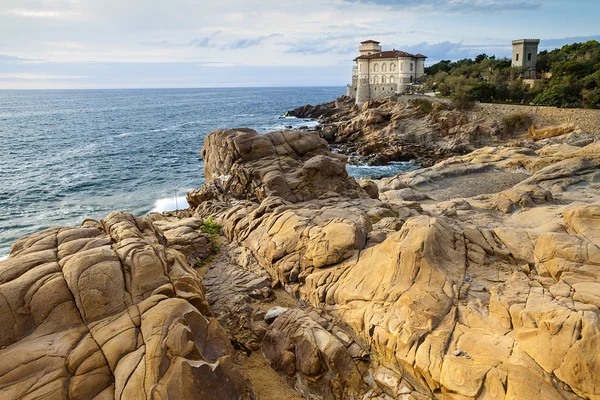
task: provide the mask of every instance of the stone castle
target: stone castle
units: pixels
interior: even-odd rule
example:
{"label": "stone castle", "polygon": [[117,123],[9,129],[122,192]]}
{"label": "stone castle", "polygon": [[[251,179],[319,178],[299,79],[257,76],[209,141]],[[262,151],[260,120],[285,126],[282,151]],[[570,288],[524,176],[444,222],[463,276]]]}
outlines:
{"label": "stone castle", "polygon": [[368,40],[361,42],[359,49],[359,56],[354,59],[356,63],[352,71],[352,84],[347,86],[347,95],[356,99],[356,104],[361,105],[367,101],[390,96],[396,93],[405,93],[415,84],[419,83],[424,74],[424,64],[427,57],[421,54],[412,54],[394,49],[390,51],[383,51],[378,41]]}
{"label": "stone castle", "polygon": [[536,79],[537,77],[536,65],[537,61],[538,47],[540,40],[538,39],[521,39],[512,41],[512,59],[511,66],[517,68],[523,68],[522,78],[527,79]]}

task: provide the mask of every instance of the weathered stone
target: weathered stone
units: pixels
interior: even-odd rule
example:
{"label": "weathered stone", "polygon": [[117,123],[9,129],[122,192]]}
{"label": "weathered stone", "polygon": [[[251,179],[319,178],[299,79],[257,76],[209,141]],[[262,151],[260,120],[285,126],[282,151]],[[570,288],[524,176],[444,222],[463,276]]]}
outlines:
{"label": "weathered stone", "polygon": [[[210,314],[200,281],[182,253],[168,246],[168,240],[150,218],[140,218],[124,213],[114,213],[99,221],[86,220],[80,228],[51,228],[15,242],[8,258],[0,263],[0,383],[3,398],[137,398],[141,397],[180,398],[250,398],[251,390],[248,380],[231,361],[232,348],[226,333]],[[199,249],[210,248],[203,235],[190,232],[190,220],[183,224],[187,242],[177,242],[176,246],[182,250],[193,249],[187,256],[198,257]],[[180,229],[174,223],[167,232]]]}

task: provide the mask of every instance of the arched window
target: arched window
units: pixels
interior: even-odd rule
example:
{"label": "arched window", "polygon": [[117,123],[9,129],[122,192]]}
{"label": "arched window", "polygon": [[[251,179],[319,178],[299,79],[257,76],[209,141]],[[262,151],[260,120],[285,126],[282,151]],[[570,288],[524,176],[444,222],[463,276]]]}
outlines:
{"label": "arched window", "polygon": [[377,63],[375,65],[374,63],[373,70],[374,72],[378,72],[379,71],[379,67]]}
{"label": "arched window", "polygon": [[386,82],[386,77],[384,76],[382,76],[381,81],[382,84],[385,84]]}
{"label": "arched window", "polygon": [[392,63],[390,65],[390,71],[394,72],[395,70],[395,65],[396,64]]}
{"label": "arched window", "polygon": [[382,72],[387,72],[387,67],[385,63],[383,63],[382,66]]}
{"label": "arched window", "polygon": [[389,82],[393,84],[394,82],[394,77],[392,76],[390,76],[390,78]]}

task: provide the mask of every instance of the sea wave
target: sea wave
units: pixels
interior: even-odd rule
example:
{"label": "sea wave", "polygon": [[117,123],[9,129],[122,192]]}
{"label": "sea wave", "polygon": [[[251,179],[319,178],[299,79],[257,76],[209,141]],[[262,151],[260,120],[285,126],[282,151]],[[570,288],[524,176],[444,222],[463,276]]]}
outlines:
{"label": "sea wave", "polygon": [[148,133],[154,133],[170,131],[175,130],[181,127],[196,124],[202,122],[201,120],[194,120],[196,121],[191,121],[183,123],[155,129],[140,131],[134,131],[126,132],[116,135],[117,138],[121,137],[125,137],[133,135]]}

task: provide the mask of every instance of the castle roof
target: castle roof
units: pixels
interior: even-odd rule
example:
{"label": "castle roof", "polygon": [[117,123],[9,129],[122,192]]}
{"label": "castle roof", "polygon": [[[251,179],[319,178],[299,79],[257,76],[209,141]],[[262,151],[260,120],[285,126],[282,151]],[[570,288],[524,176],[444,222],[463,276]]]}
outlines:
{"label": "castle roof", "polygon": [[361,42],[361,44],[370,43],[372,43],[379,44],[380,42],[373,40],[368,40]]}
{"label": "castle roof", "polygon": [[420,53],[415,55],[403,51],[395,50],[391,51],[384,51],[368,55],[362,55],[355,58],[354,60],[361,59],[369,59],[390,58],[406,57],[415,58],[428,58]]}

